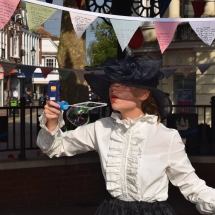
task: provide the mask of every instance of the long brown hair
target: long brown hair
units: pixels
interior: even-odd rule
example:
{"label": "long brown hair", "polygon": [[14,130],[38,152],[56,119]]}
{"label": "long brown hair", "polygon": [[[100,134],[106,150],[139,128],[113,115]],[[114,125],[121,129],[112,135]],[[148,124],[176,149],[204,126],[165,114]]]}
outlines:
{"label": "long brown hair", "polygon": [[150,93],[147,99],[143,101],[141,107],[142,105],[142,111],[145,113],[158,116],[158,122],[162,121],[161,120],[161,117],[158,111],[158,107],[156,101],[151,93]]}

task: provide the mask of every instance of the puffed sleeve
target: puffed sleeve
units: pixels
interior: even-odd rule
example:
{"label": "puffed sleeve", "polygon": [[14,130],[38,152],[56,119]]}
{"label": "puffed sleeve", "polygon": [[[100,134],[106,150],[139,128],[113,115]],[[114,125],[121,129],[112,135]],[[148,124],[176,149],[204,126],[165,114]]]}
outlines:
{"label": "puffed sleeve", "polygon": [[95,134],[94,123],[78,127],[74,130],[63,132],[60,129],[64,123],[62,116],[62,115],[59,117],[57,126],[55,130],[51,132],[49,131],[45,125],[46,121],[45,114],[42,114],[39,119],[41,128],[42,128],[39,133],[37,137],[37,144],[40,149],[50,157],[54,157],[54,156],[58,157],[63,156],[71,156],[93,150],[97,150],[97,145],[95,139]]}
{"label": "puffed sleeve", "polygon": [[176,131],[172,138],[171,147],[170,145],[168,161],[169,159],[169,166],[167,170],[168,179],[169,178],[173,185],[178,186],[181,192],[187,200],[191,201],[191,202],[196,204],[196,207],[201,214],[215,213],[215,190],[212,188],[207,186],[204,181],[197,176],[194,169],[191,164],[189,160],[185,151],[185,147],[178,132]]}

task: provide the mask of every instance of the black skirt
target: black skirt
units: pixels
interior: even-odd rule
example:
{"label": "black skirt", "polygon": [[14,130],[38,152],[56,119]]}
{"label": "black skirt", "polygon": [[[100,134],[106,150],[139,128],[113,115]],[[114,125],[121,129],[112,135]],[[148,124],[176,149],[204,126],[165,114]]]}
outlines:
{"label": "black skirt", "polygon": [[149,203],[147,202],[140,202],[136,201],[130,202],[120,200],[110,196],[108,196],[101,204],[98,209],[95,215],[177,215],[174,211],[166,201]]}

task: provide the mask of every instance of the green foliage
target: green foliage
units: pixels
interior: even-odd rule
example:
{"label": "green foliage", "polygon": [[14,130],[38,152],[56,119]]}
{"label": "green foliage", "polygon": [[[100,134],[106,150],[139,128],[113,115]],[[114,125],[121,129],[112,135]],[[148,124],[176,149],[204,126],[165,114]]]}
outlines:
{"label": "green foliage", "polygon": [[107,25],[105,22],[98,23],[97,21],[96,25],[91,25],[91,31],[93,31],[95,35],[95,41],[90,42],[87,52],[87,55],[90,60],[90,66],[97,66],[104,62],[107,56],[112,57],[116,57],[117,55],[117,38],[114,31],[112,27],[112,26]]}

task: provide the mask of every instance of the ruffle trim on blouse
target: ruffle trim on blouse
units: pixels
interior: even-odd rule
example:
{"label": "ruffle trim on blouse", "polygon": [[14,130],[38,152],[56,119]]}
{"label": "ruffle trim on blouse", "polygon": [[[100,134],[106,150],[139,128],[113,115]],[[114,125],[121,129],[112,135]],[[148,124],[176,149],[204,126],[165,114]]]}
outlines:
{"label": "ruffle trim on blouse", "polygon": [[[52,135],[54,136],[57,131],[62,127],[66,124],[65,123],[63,117],[63,111],[61,115],[60,113],[58,120],[58,123],[55,130],[51,132],[51,136]],[[43,112],[39,118],[38,118],[40,123],[40,127],[44,129],[48,132],[50,132],[46,126],[47,120],[47,119],[44,112]]]}
{"label": "ruffle trim on blouse", "polygon": [[[111,137],[111,142],[108,154],[108,159],[106,171],[107,185],[107,190],[115,197],[123,195],[122,182],[124,178],[125,180],[127,197],[129,197],[136,200],[141,201],[141,195],[140,191],[141,191],[138,181],[137,177],[140,164],[141,156],[141,149],[144,138],[137,127],[133,128],[129,131],[129,137],[125,130],[120,126],[116,125],[116,129],[112,132]],[[133,120],[132,119],[124,120],[119,119],[120,114],[113,113],[112,116],[118,124],[122,124],[126,127],[134,124],[138,121],[146,121],[150,123],[154,123],[157,122],[157,116],[151,115],[141,116]],[[127,137],[131,138],[128,143]]]}
{"label": "ruffle trim on blouse", "polygon": [[138,117],[134,119],[129,118],[125,119],[120,119],[121,115],[122,114],[118,113],[113,112],[111,116],[112,118],[116,120],[116,123],[121,124],[122,124],[127,128],[128,128],[133,125],[137,123],[138,122],[143,122],[145,121],[151,124],[155,123],[156,122],[157,122],[158,117],[155,115],[151,115],[147,114],[143,115],[145,116],[141,115]]}

